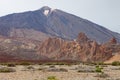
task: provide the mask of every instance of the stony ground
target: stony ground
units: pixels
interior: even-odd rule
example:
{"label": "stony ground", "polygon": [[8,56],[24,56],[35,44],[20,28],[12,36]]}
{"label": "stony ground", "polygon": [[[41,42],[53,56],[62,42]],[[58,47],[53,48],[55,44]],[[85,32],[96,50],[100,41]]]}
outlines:
{"label": "stony ground", "polygon": [[[103,72],[109,76],[107,78],[107,76],[104,78],[100,77],[96,76],[98,77],[95,76],[102,73],[90,72],[78,72],[78,70],[80,70],[85,69],[89,71],[89,69],[94,69],[95,66],[81,65],[74,65],[70,66],[64,65],[58,65],[52,66],[46,65],[48,66],[44,65],[46,66],[42,65],[37,65],[25,66],[21,66],[19,65],[15,67],[9,67],[15,69],[16,71],[17,72],[3,73],[4,72],[0,73],[0,80],[48,80],[47,78],[51,76],[55,76],[56,80],[120,80],[120,67],[118,66],[109,66],[111,65],[104,67]],[[59,70],[56,70],[61,68],[65,70],[61,70],[57,71]],[[4,67],[5,66],[0,66],[0,67]]]}

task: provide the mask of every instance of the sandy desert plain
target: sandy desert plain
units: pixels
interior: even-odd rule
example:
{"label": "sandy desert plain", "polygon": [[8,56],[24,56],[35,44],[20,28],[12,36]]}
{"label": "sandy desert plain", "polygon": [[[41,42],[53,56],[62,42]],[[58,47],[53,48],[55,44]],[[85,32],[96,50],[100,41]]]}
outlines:
{"label": "sandy desert plain", "polygon": [[0,65],[0,80],[120,80],[120,66],[105,65],[101,65],[97,66],[99,65],[84,64],[80,63],[82,64],[72,65],[37,65],[39,64],[33,65],[14,65],[10,64],[6,65]]}

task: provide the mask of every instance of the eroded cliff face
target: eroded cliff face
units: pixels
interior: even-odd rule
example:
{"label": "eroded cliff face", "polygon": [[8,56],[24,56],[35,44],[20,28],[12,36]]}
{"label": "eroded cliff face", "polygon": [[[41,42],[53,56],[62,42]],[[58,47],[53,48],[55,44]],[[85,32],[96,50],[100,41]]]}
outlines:
{"label": "eroded cliff face", "polygon": [[46,40],[40,45],[40,46],[39,50],[41,55],[47,56],[48,58],[55,59],[58,54],[60,51],[60,50],[65,43],[66,43],[66,41],[59,38],[50,38]]}
{"label": "eroded cliff face", "polygon": [[109,58],[113,56],[114,53],[120,51],[120,47],[117,47],[117,42],[115,38],[113,38],[109,41],[108,42],[103,44],[99,44],[95,41],[90,40],[84,33],[79,33],[79,34],[76,40],[74,41],[67,41],[57,38],[50,38],[44,42],[42,44],[40,47],[40,54],[48,57],[53,60],[72,60],[88,62],[104,61],[109,59]]}
{"label": "eroded cliff face", "polygon": [[104,44],[104,46],[107,47],[107,51],[108,50],[112,53],[112,57],[111,57],[104,62],[107,63],[111,63],[115,61],[120,61],[120,44],[118,44],[116,39],[113,37],[114,38],[110,39],[111,40]]}

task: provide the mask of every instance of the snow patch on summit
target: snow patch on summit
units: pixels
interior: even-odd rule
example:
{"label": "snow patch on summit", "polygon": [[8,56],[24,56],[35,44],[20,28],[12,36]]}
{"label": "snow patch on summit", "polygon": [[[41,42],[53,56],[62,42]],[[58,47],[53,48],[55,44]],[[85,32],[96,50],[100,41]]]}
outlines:
{"label": "snow patch on summit", "polygon": [[44,9],[43,15],[44,14],[46,16],[47,16],[51,13],[57,9],[53,9],[51,8],[49,9]]}
{"label": "snow patch on summit", "polygon": [[44,15],[48,16],[46,15],[48,15],[50,11],[48,10],[44,10]]}

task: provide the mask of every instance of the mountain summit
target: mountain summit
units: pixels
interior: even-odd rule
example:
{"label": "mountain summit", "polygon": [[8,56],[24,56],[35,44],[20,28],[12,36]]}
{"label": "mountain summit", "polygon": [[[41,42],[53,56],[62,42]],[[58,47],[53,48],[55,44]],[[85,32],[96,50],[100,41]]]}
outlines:
{"label": "mountain summit", "polygon": [[103,27],[85,19],[81,18],[71,14],[65,12],[57,9],[53,9],[48,7],[49,6],[45,6],[38,10],[32,11],[31,11],[20,13],[16,13],[8,15],[1,17],[0,18],[0,35],[6,36],[9,37],[21,37],[23,38],[35,40],[42,41],[50,37],[59,37],[64,39],[71,40],[75,39],[80,32],[84,33],[92,40],[94,40],[100,43],[106,42],[107,41],[113,37],[115,37],[119,43],[120,41],[120,34],[113,32]]}
{"label": "mountain summit", "polygon": [[47,16],[51,13],[53,13],[51,12],[55,10],[47,6],[45,6],[40,9],[43,13],[43,14]]}

